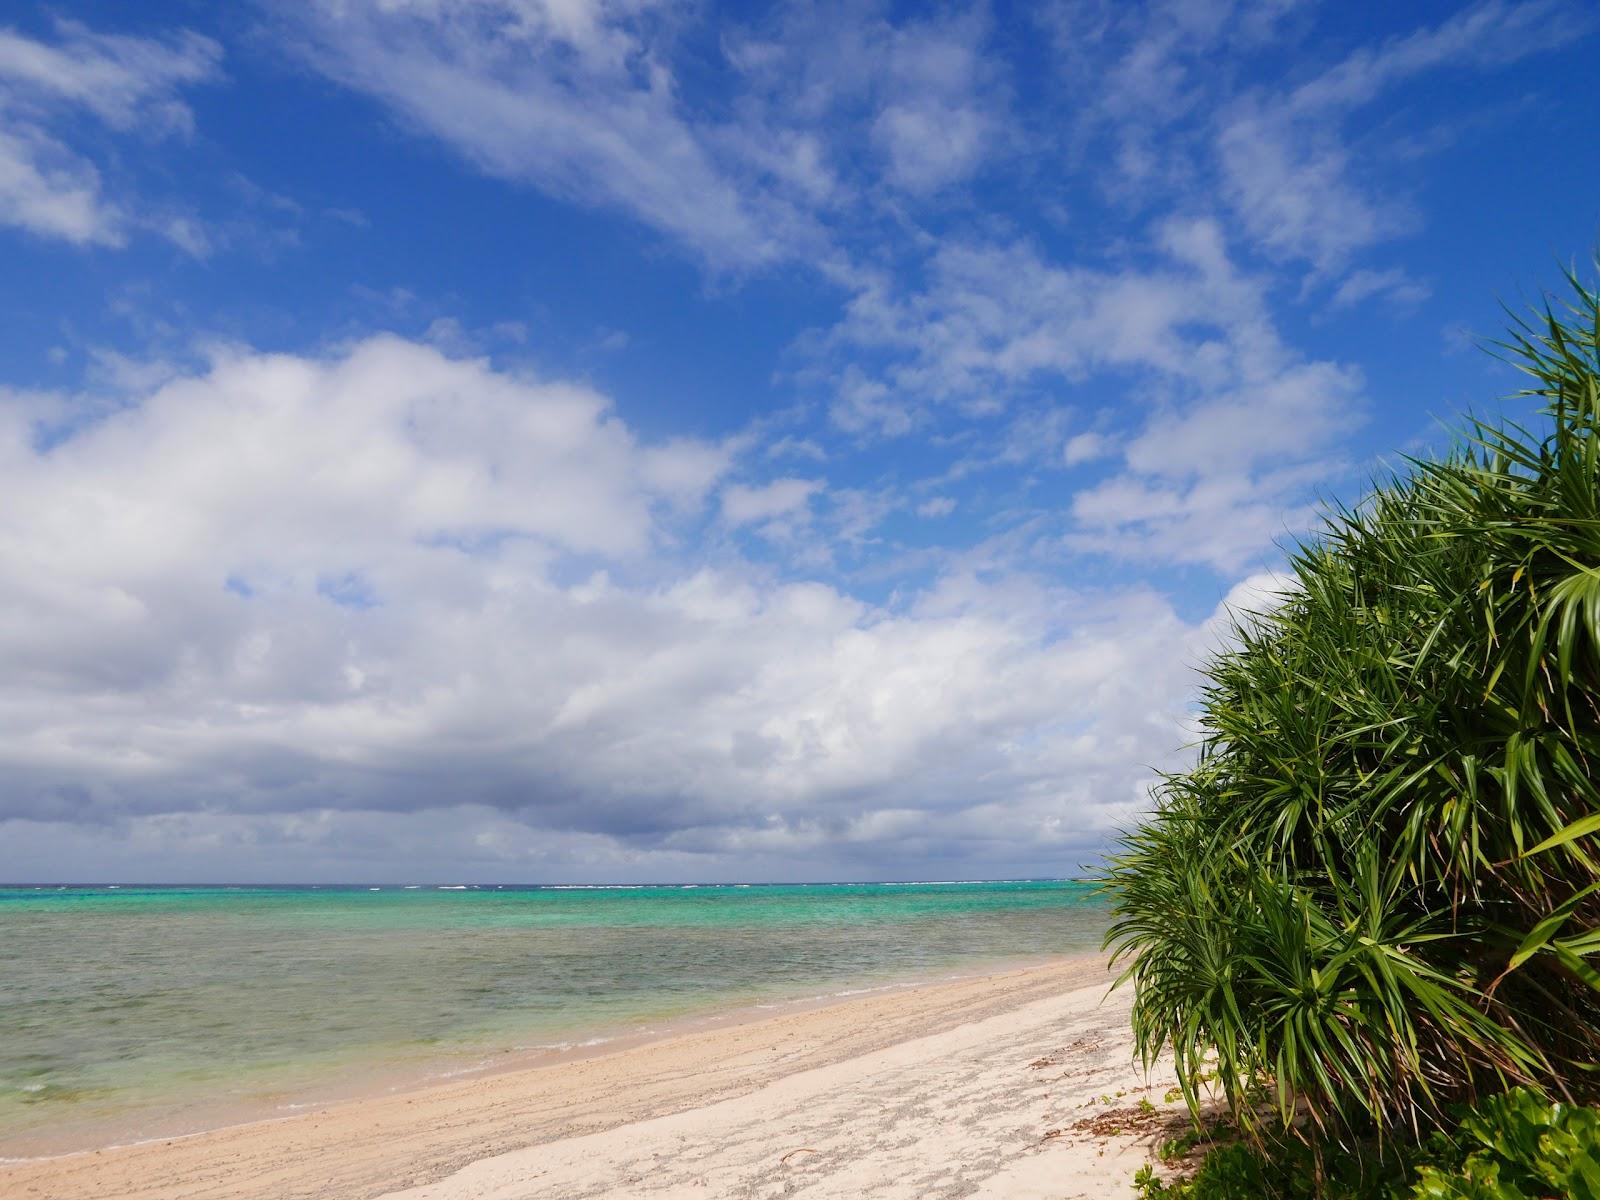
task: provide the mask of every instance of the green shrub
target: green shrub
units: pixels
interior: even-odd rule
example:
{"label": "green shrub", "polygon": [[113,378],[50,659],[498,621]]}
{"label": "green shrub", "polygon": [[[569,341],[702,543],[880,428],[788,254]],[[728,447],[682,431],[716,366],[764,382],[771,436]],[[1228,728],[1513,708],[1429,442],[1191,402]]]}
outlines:
{"label": "green shrub", "polygon": [[1239,618],[1234,646],[1208,664],[1201,702],[1204,739],[1196,767],[1162,779],[1150,821],[1126,837],[1106,871],[1115,917],[1107,943],[1135,986],[1134,1033],[1146,1062],[1169,1049],[1191,1107],[1210,1072],[1245,1129],[1262,1131],[1260,1089],[1269,1088],[1277,1128],[1296,1128],[1324,1160],[1372,1132],[1405,1141],[1436,1127],[1449,1105],[1524,1083],[1552,1096],[1594,1097],[1600,1043],[1600,792],[1594,784],[1600,753],[1600,297],[1574,279],[1571,303],[1515,330],[1504,350],[1531,377],[1548,425],[1538,431],[1472,424],[1462,446],[1442,462],[1415,461],[1354,509],[1338,511],[1292,558],[1293,582],[1273,608]]}
{"label": "green shrub", "polygon": [[1421,1144],[1334,1162],[1319,1182],[1309,1150],[1297,1142],[1235,1143],[1211,1150],[1190,1178],[1164,1183],[1147,1167],[1134,1178],[1134,1190],[1141,1200],[1368,1200],[1542,1200],[1547,1197],[1600,1200],[1600,1110],[1548,1103],[1527,1089],[1516,1089],[1489,1099],[1468,1112],[1451,1135],[1435,1134]]}
{"label": "green shrub", "polygon": [[1146,1167],[1135,1179],[1135,1189],[1141,1200],[1261,1200],[1267,1197],[1288,1196],[1280,1190],[1293,1179],[1254,1148],[1235,1144],[1217,1148],[1208,1153],[1192,1177],[1173,1183],[1163,1183]]}
{"label": "green shrub", "polygon": [[1600,1200],[1600,1110],[1547,1104],[1531,1092],[1519,1089],[1488,1100],[1464,1120],[1454,1142],[1461,1161],[1444,1165],[1421,1164],[1411,1196],[1416,1200],[1537,1200],[1544,1197],[1569,1197],[1573,1200]]}

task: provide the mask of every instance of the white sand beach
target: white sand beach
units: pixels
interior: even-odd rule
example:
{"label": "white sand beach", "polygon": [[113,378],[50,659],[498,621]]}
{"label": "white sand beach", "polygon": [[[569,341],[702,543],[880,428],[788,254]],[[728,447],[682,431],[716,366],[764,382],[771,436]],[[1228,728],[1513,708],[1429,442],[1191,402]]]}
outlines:
{"label": "white sand beach", "polygon": [[230,1127],[194,1136],[0,1166],[0,1195],[55,1200],[366,1200],[564,1200],[581,1197],[987,1197],[1109,1200],[1127,1194],[1133,1174],[1183,1121],[1182,1106],[1165,1102],[1170,1075],[1144,1076],[1131,1061],[1127,989],[1111,993],[1102,960],[1078,959],[849,999],[839,1003],[676,1035],[600,1055],[335,1105],[285,1119]]}

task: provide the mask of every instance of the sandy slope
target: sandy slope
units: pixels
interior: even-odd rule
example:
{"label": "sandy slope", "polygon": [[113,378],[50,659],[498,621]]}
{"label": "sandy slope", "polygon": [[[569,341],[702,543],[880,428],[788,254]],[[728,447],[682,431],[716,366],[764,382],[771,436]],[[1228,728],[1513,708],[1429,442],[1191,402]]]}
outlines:
{"label": "sandy slope", "polygon": [[[1130,1111],[1141,1096],[1164,1108],[1165,1077],[1146,1081],[1130,1064],[1125,991],[1108,997],[1102,965],[1081,960],[854,999],[837,1005],[686,1034],[591,1058],[346,1104],[280,1121],[238,1126],[192,1137],[0,1168],[0,1195],[58,1200],[203,1197],[479,1200],[584,1197],[1123,1197],[1154,1135]],[[1072,1126],[1096,1117],[1118,1129],[1141,1123],[1147,1132],[1098,1135]],[[1125,1115],[1105,1120],[1104,1095]]]}

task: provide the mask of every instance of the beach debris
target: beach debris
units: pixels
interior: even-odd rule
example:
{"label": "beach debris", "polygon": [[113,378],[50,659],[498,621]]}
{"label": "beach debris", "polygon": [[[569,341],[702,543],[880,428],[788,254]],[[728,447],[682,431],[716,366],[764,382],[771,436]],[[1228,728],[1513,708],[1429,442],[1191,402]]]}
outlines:
{"label": "beach debris", "polygon": [[822,1152],[814,1148],[806,1147],[799,1147],[791,1150],[782,1155],[779,1160],[781,1165],[787,1165],[790,1159],[796,1155],[806,1153],[817,1154]]}
{"label": "beach debris", "polygon": [[1058,1060],[1051,1057],[1045,1056],[1037,1059],[1029,1064],[1030,1068],[1036,1070],[1044,1069],[1056,1065]]}
{"label": "beach debris", "polygon": [[1138,1105],[1114,1108],[1077,1120],[1070,1128],[1099,1137],[1168,1133],[1188,1127],[1189,1123],[1186,1115],[1159,1108],[1142,1098]]}

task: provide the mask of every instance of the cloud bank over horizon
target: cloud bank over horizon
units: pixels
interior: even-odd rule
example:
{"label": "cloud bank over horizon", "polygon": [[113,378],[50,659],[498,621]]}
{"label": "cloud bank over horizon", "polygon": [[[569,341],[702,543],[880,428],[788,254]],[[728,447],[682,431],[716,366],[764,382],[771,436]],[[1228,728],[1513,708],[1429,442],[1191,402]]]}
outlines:
{"label": "cloud bank over horizon", "polygon": [[[1091,856],[1096,839],[1138,810],[1145,781],[1129,752],[1166,758],[1182,739],[1180,698],[1213,622],[1185,622],[1162,596],[1139,584],[1078,590],[1018,573],[952,568],[891,604],[869,603],[825,582],[790,579],[728,547],[711,561],[685,549],[727,516],[740,457],[725,446],[688,441],[642,444],[592,389],[511,375],[388,335],[316,359],[233,351],[41,446],[21,405],[0,437],[0,542],[4,547],[7,813],[18,825],[73,828],[79,855],[101,837],[174,839],[231,876],[248,869],[254,849],[314,828],[316,850],[353,814],[383,814],[452,845],[459,863],[490,874],[577,861],[607,877],[645,863],[670,873],[785,875],[801,862],[874,873],[908,846],[914,860],[1007,864],[1024,844],[1041,865]],[[388,866],[340,854],[363,879]],[[34,413],[62,416],[41,397]]]}
{"label": "cloud bank over horizon", "polygon": [[[152,7],[122,28],[44,8],[0,32],[0,237],[16,254],[0,391],[0,880],[581,882],[1075,875],[1145,808],[1156,772],[1188,761],[1196,668],[1226,635],[1229,613],[1271,602],[1286,543],[1314,526],[1322,501],[1356,495],[1387,453],[1437,444],[1429,418],[1512,388],[1457,347],[1493,304],[1499,265],[1600,220],[1581,186],[1528,208],[1526,241],[1507,243],[1503,209],[1441,204],[1438,197],[1505,185],[1481,146],[1527,142],[1521,114],[1540,109],[1553,145],[1593,118],[1594,101],[1550,82],[1581,71],[1593,19],[1580,4],[1524,0],[1363,22],[1312,3],[1202,0],[904,12],[879,4],[782,4],[739,14],[651,1],[346,0],[290,7],[262,3],[202,29],[192,9]],[[1457,252],[1464,237],[1486,246],[1477,269]]]}

